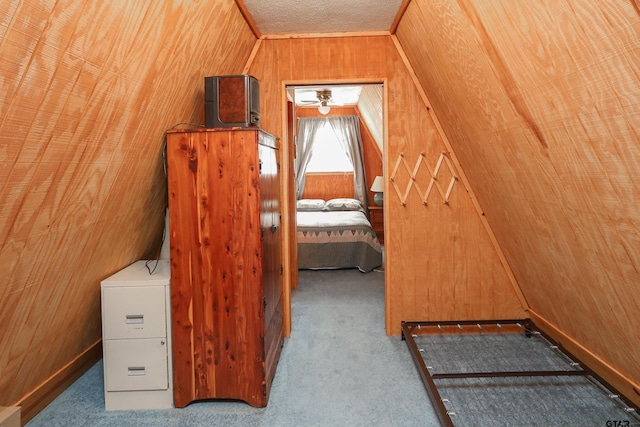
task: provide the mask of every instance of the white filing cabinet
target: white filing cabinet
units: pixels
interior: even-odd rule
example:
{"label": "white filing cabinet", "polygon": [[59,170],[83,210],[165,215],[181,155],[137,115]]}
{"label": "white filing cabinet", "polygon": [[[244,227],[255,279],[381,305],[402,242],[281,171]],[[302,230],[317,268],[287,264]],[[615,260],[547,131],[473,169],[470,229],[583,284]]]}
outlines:
{"label": "white filing cabinet", "polygon": [[137,261],[101,282],[102,326],[105,404],[106,410],[155,409],[173,407],[172,367],[170,317],[170,265],[168,260]]}

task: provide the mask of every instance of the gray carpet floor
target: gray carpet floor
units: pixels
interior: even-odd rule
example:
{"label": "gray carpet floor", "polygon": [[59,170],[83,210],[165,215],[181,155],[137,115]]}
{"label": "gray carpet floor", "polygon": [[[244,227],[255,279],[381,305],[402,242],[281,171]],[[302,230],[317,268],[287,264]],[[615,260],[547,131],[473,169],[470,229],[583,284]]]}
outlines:
{"label": "gray carpet floor", "polygon": [[28,427],[75,426],[108,427],[119,426],[417,426],[436,426],[438,421],[405,343],[398,337],[386,337],[384,325],[384,293],[383,272],[374,272],[363,274],[356,270],[327,270],[323,271],[300,271],[299,287],[292,295],[292,334],[285,342],[266,408],[254,408],[242,402],[216,401],[197,402],[181,409],[134,411],[104,411],[102,362],[98,363],[28,423]]}

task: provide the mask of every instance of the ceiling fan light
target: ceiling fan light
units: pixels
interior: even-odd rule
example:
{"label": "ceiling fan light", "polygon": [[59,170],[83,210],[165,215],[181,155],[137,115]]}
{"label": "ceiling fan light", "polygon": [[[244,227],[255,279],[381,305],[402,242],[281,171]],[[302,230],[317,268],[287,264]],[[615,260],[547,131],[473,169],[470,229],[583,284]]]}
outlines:
{"label": "ceiling fan light", "polygon": [[329,113],[330,109],[330,108],[327,104],[326,106],[326,102],[322,102],[322,104],[318,107],[318,111],[322,114],[325,115]]}

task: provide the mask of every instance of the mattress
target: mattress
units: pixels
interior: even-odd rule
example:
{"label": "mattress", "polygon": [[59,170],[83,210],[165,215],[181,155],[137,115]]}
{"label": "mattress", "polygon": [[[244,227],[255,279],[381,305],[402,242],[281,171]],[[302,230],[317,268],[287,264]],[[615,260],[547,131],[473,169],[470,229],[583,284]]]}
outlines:
{"label": "mattress", "polygon": [[318,211],[297,211],[297,231],[298,265],[299,269],[323,269],[356,268],[363,272],[368,272],[382,265],[382,248],[372,227],[364,212],[360,210],[334,211],[322,210]]}

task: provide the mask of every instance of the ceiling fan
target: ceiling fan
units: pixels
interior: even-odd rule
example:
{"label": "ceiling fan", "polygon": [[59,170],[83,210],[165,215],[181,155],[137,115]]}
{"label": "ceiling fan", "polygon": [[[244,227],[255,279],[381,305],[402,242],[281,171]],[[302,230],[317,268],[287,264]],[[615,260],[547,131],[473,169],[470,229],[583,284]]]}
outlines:
{"label": "ceiling fan", "polygon": [[[314,90],[316,99],[302,99],[299,101],[303,104],[312,105],[318,105],[318,110],[321,114],[325,115],[329,113],[330,109],[330,105],[343,105],[337,103],[333,101],[332,97],[332,93],[331,89],[322,88],[324,89]],[[311,93],[311,90],[307,91]]]}

